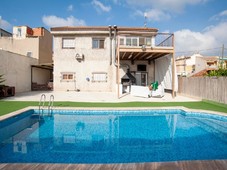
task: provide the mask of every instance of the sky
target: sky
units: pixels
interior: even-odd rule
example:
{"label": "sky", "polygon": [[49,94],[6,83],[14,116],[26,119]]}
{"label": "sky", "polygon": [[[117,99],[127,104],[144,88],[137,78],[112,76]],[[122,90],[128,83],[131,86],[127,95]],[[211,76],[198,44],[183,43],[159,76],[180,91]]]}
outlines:
{"label": "sky", "polygon": [[165,32],[174,33],[175,37],[175,48],[176,56],[187,55],[198,53],[209,56],[214,55],[222,55],[222,47],[224,43],[224,55],[227,56],[227,0],[39,0],[35,1],[21,0],[0,0],[0,27],[12,33],[12,27],[26,25],[33,28],[38,27],[44,27],[49,30],[51,27],[66,26],[104,26],[113,25],[131,27],[144,27],[144,23],[146,22],[147,27],[156,28],[161,32]]}

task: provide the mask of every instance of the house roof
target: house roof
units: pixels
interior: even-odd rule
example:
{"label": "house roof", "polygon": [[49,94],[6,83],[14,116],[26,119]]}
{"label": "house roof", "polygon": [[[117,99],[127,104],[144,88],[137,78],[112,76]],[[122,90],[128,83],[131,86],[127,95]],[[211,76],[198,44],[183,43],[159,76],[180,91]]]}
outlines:
{"label": "house roof", "polygon": [[[72,27],[67,26],[63,27],[54,27],[49,30],[53,31],[109,31],[110,26],[80,26]],[[120,31],[133,31],[150,32],[158,32],[158,29],[154,28],[140,27],[117,27],[117,30]],[[114,27],[112,26],[111,28],[113,29]]]}
{"label": "house roof", "polygon": [[214,68],[207,68],[205,69],[200,71],[190,76],[193,77],[197,77],[206,76],[208,72],[214,70],[218,70]]}

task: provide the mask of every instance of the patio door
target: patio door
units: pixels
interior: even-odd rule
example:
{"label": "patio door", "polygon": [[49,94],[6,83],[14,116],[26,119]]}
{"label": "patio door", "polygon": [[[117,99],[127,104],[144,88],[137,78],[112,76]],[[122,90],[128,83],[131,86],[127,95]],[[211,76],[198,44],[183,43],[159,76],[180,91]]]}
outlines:
{"label": "patio door", "polygon": [[148,75],[147,77],[147,72],[135,72],[136,84],[136,85],[141,86],[147,86],[147,79]]}

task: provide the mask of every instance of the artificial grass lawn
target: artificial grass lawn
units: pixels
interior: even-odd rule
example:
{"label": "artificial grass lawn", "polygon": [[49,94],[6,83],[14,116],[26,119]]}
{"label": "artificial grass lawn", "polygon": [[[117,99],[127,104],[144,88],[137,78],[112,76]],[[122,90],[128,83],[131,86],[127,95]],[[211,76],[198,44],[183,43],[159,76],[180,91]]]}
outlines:
{"label": "artificial grass lawn", "polygon": [[[193,102],[133,102],[113,103],[100,103],[80,102],[55,102],[54,105],[56,107],[107,107],[126,107],[124,108],[131,107],[166,107],[183,106],[190,109],[198,109],[214,111],[222,112],[227,113],[227,105],[209,101],[205,101]],[[29,106],[38,106],[38,102],[28,101],[0,101],[0,116]]]}

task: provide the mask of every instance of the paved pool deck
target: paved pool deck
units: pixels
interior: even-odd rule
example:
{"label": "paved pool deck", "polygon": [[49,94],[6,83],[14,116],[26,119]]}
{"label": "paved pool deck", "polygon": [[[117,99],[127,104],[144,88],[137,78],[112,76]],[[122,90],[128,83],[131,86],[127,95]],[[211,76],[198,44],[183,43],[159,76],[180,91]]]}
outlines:
{"label": "paved pool deck", "polygon": [[45,100],[49,101],[50,95],[54,95],[54,101],[62,101],[83,102],[108,102],[112,103],[121,102],[186,102],[197,101],[201,101],[200,99],[192,98],[183,96],[178,94],[173,98],[171,94],[169,93],[165,93],[164,97],[160,98],[148,98],[148,96],[140,97],[142,96],[133,96],[130,94],[125,94],[119,98],[118,97],[116,93],[110,92],[86,92],[66,91],[32,91],[30,92],[18,93],[14,96],[3,99],[3,100],[10,101],[39,101],[42,94],[45,94],[47,99]]}

